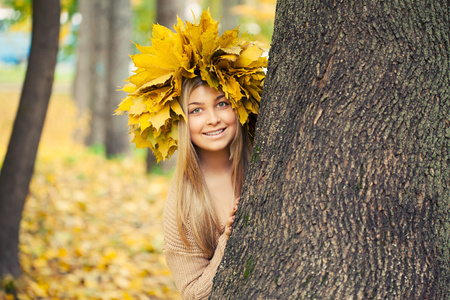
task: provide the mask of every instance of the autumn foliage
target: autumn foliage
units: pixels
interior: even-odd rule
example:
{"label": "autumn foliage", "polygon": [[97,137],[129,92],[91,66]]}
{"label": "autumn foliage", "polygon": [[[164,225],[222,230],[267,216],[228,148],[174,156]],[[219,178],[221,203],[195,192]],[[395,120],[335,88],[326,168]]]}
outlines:
{"label": "autumn foliage", "polygon": [[[87,299],[175,299],[179,298],[162,253],[162,211],[170,180],[170,175],[146,175],[144,162],[137,153],[133,157],[108,160],[98,150],[81,146],[72,140],[74,129],[82,130],[83,126],[76,121],[74,105],[66,94],[55,94],[52,98],[39,150],[35,173],[32,180],[21,223],[20,256],[24,275],[20,278],[2,278],[0,288],[0,299]],[[6,92],[0,89],[0,103],[4,108],[1,113],[0,156],[4,157],[13,119],[19,96],[19,92]]]}

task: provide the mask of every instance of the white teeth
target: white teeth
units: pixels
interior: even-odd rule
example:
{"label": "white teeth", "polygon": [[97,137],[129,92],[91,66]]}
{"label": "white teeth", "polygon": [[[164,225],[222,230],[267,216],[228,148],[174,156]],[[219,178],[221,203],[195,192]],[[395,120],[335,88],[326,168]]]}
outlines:
{"label": "white teeth", "polygon": [[216,135],[221,133],[226,129],[219,129],[219,130],[212,132],[204,133],[204,134],[209,136]]}

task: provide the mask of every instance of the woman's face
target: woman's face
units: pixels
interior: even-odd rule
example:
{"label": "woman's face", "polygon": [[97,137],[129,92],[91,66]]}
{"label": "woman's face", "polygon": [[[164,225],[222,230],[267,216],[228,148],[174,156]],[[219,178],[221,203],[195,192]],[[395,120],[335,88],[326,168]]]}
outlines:
{"label": "woman's face", "polygon": [[200,85],[191,92],[188,104],[188,124],[190,132],[191,140],[197,147],[205,151],[213,152],[227,149],[235,136],[237,127],[237,116],[232,108],[229,100],[225,98],[224,93],[218,91],[206,85]]}

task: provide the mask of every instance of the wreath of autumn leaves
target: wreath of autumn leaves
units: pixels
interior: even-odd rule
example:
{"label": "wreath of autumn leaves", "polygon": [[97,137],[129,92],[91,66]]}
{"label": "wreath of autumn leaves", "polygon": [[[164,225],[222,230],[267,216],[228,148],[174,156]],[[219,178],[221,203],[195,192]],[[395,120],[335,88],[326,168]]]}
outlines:
{"label": "wreath of autumn leaves", "polygon": [[163,26],[157,24],[153,25],[153,36],[151,40],[152,46],[136,46],[140,53],[131,56],[136,67],[135,74],[129,77],[123,90],[129,94],[122,101],[116,111],[117,116],[128,112],[130,132],[135,135],[133,140],[137,148],[151,147],[158,162],[170,157],[176,150],[178,138],[178,122],[183,119],[188,121],[178,101],[181,94],[182,78],[192,78],[199,76],[212,87],[218,90],[222,90],[230,101],[241,123],[248,126],[251,119],[250,114],[258,114],[263,82],[265,77],[264,69],[267,65],[267,58],[262,56],[267,49],[265,45],[257,42],[249,42],[239,36],[238,28],[224,32],[220,37],[218,33],[219,22],[212,20],[209,10],[203,12],[198,24],[188,22],[184,23],[178,17],[178,23],[174,27],[175,33]]}

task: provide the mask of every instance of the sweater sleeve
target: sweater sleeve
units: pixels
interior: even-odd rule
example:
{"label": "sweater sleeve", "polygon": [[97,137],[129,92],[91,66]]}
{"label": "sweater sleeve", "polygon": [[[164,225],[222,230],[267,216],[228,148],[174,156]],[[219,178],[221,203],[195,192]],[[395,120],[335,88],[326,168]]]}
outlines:
{"label": "sweater sleeve", "polygon": [[[178,232],[175,214],[175,200],[173,191],[169,191],[168,197],[166,201],[164,215],[164,252],[167,264],[172,274],[175,283],[183,298],[184,299],[206,299],[210,296],[214,276],[223,257],[227,239],[224,233],[218,239],[218,243],[212,259],[208,259],[196,245],[192,247],[187,248],[182,242]],[[192,234],[188,232],[188,239],[191,244],[195,243]]]}
{"label": "sweater sleeve", "polygon": [[226,242],[226,238],[223,234],[219,239],[219,243],[212,259],[210,260],[201,256],[177,253],[170,251],[166,251],[166,261],[173,276],[176,285],[184,299],[207,299],[211,292],[213,280],[224,253],[224,250]]}

